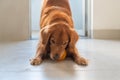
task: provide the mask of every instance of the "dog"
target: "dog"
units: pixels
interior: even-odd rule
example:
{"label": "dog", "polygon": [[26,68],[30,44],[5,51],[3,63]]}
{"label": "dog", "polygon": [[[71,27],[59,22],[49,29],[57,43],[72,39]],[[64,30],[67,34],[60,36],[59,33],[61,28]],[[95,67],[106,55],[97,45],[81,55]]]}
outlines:
{"label": "dog", "polygon": [[69,3],[69,0],[44,0],[42,9],[41,13],[40,28],[41,28],[40,33],[40,40],[38,44],[38,47],[36,53],[35,58],[32,59],[31,62],[32,65],[39,65],[47,56],[51,58],[52,60],[56,60],[62,55],[65,50],[67,54],[67,57],[69,57],[74,60],[77,64],[82,65],[87,65],[88,63],[88,61],[84,58],[80,56],[76,47],[75,46],[76,43],[79,37],[75,30],[74,29],[74,23],[73,25],[72,15]]}

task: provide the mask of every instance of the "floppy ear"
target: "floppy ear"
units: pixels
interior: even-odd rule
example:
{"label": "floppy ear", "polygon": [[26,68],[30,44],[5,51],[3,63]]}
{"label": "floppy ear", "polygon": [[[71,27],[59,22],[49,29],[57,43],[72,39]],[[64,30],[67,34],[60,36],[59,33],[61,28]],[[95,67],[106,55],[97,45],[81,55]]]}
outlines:
{"label": "floppy ear", "polygon": [[69,36],[69,40],[70,38],[68,47],[71,48],[75,47],[75,45],[79,37],[77,33],[74,29],[70,29]]}
{"label": "floppy ear", "polygon": [[51,29],[49,29],[49,26],[45,26],[47,27],[42,28],[40,32],[40,42],[44,45],[46,46],[48,43],[51,33]]}
{"label": "floppy ear", "polygon": [[40,30],[40,41],[42,44],[46,46],[48,43],[50,37],[53,31],[55,30],[54,25],[48,25],[44,27]]}

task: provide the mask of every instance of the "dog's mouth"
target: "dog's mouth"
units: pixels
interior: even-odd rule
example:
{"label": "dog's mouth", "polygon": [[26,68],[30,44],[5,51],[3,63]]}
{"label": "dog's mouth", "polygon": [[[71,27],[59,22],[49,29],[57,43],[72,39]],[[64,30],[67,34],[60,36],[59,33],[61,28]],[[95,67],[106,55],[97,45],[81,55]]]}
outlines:
{"label": "dog's mouth", "polygon": [[53,54],[55,55],[50,54],[50,58],[55,61],[60,61],[65,59],[67,54],[66,55],[66,51],[63,51],[63,52],[59,54],[60,53]]}

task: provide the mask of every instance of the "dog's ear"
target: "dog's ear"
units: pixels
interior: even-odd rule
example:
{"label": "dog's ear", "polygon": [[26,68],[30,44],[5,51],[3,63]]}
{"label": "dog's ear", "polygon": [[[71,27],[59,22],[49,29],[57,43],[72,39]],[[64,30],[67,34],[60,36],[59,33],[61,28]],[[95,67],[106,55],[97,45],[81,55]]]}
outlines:
{"label": "dog's ear", "polygon": [[44,27],[40,30],[40,42],[44,45],[46,46],[47,45],[49,40],[52,33],[55,29],[54,29],[53,25],[48,25]]}
{"label": "dog's ear", "polygon": [[49,29],[49,26],[47,26],[43,28],[40,30],[40,41],[43,45],[47,45],[49,39],[51,34],[51,29]]}
{"label": "dog's ear", "polygon": [[70,29],[69,36],[69,42],[68,47],[71,48],[75,47],[75,45],[79,37],[77,33],[74,29]]}

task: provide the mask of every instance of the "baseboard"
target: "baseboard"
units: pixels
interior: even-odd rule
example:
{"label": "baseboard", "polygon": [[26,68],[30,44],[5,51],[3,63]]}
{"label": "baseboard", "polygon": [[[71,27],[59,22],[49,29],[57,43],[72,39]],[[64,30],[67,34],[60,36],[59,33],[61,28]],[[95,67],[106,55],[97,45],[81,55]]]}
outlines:
{"label": "baseboard", "polygon": [[118,30],[93,30],[93,38],[96,39],[109,39],[116,40],[120,40],[120,29]]}

